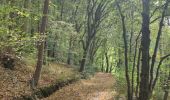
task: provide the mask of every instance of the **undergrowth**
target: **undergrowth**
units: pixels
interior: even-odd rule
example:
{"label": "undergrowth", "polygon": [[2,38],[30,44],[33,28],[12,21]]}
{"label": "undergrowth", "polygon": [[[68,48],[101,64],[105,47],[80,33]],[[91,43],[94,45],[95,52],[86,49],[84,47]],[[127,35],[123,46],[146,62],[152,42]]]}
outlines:
{"label": "undergrowth", "polygon": [[127,91],[126,82],[124,71],[124,70],[117,68],[119,69],[115,69],[117,70],[112,73],[115,77],[116,81],[116,88],[115,86],[116,90],[116,92],[117,90],[119,94],[117,96],[119,99],[122,95],[125,96],[126,94],[126,89]]}

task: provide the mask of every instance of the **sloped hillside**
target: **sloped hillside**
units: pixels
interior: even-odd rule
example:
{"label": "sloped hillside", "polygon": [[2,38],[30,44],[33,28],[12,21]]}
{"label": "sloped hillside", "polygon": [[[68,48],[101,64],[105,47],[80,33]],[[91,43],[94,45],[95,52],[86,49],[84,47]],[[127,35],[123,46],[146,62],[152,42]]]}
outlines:
{"label": "sloped hillside", "polygon": [[[24,95],[30,95],[34,92],[33,91],[30,86],[30,80],[34,71],[34,67],[26,64],[18,64],[15,68],[14,70],[6,69],[1,66],[0,67],[0,89],[1,87],[0,94],[0,99],[3,100],[10,100],[16,98],[18,98]],[[50,86],[50,85],[54,84],[58,81],[64,81],[71,78],[79,77],[79,73],[71,66],[70,66],[63,64],[57,64],[51,63],[43,67],[40,82],[39,80],[39,85],[37,88],[37,90],[41,88]]]}

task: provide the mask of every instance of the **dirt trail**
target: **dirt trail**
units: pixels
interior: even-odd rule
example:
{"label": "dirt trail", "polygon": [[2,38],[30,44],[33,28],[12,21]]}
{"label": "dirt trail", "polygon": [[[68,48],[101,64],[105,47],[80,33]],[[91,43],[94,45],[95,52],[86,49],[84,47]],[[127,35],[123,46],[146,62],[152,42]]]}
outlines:
{"label": "dirt trail", "polygon": [[53,94],[49,97],[42,100],[113,100],[114,95],[118,94],[115,92],[113,86],[114,88],[115,81],[112,75],[111,74],[101,73],[96,73],[93,78],[86,80],[81,80],[73,84],[67,86],[61,89]]}

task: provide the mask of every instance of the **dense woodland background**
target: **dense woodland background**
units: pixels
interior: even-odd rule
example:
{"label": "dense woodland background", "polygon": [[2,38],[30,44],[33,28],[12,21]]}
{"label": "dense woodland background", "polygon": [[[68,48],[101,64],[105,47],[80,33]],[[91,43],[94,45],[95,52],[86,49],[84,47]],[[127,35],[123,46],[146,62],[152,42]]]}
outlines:
{"label": "dense woodland background", "polygon": [[42,65],[48,69],[48,65],[52,62],[59,63],[66,63],[73,66],[82,73],[93,73],[99,71],[113,74],[117,80],[119,92],[125,95],[128,100],[147,100],[151,99],[156,100],[168,100],[168,96],[170,88],[170,20],[170,0],[0,0],[0,57],[1,65],[12,70],[15,69],[16,62],[27,63],[33,63],[30,61],[37,61],[33,64],[35,72],[31,72],[32,76],[30,84],[36,87],[41,74]]}

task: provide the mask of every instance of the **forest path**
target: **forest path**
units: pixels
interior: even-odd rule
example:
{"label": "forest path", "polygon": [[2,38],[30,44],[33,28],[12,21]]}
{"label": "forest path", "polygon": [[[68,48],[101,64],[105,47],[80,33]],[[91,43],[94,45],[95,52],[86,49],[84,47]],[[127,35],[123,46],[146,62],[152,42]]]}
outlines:
{"label": "forest path", "polygon": [[71,84],[67,86],[62,88],[53,94],[49,97],[42,100],[114,100],[113,97],[117,94],[115,90],[114,92],[114,86],[116,81],[112,75],[110,74],[104,73],[100,73],[100,72],[93,75],[95,76],[87,80],[85,80],[83,79],[73,84]]}

